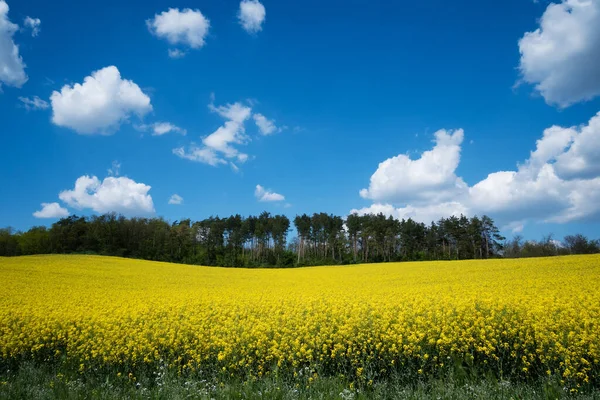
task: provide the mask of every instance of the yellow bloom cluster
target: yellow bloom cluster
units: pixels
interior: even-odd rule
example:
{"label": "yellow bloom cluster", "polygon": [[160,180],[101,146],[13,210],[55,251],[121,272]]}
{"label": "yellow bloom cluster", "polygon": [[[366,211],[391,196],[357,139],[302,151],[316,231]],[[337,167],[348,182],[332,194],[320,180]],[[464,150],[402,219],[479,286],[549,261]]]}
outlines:
{"label": "yellow bloom cluster", "polygon": [[393,371],[414,371],[415,376],[435,374],[456,363],[506,376],[533,377],[558,374],[566,385],[597,384],[600,378],[600,256],[576,256],[536,259],[402,263],[292,269],[229,269],[181,265],[99,256],[35,256],[0,259],[0,361],[28,359],[65,361],[85,371],[90,368],[112,366],[127,374],[133,367],[167,365],[181,372],[211,369],[227,375],[254,377],[277,373],[303,374],[309,382],[324,374],[342,375],[368,383]]}

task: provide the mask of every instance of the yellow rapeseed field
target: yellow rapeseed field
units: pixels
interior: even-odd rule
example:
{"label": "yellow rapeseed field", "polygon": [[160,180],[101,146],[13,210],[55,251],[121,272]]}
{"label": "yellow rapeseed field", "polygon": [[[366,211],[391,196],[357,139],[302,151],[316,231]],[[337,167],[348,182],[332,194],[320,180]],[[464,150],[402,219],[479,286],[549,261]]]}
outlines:
{"label": "yellow rapeseed field", "polygon": [[292,269],[229,269],[181,265],[97,256],[35,256],[0,259],[0,363],[26,359],[61,361],[82,371],[106,368],[125,374],[138,368],[170,367],[182,373],[209,369],[225,376],[258,377],[270,374],[303,375],[309,382],[323,375],[341,375],[366,384],[394,371],[425,376],[436,375],[460,362],[464,366],[506,377],[533,378],[548,375],[560,376],[566,386],[597,385],[600,378],[600,256],[576,256],[535,259],[402,263]]}

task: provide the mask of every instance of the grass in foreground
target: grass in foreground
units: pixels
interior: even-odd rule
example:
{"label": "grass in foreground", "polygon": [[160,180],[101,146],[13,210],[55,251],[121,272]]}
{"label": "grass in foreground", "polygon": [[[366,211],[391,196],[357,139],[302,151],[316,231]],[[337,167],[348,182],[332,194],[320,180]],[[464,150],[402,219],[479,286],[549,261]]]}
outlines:
{"label": "grass in foreground", "polygon": [[373,399],[413,399],[417,400],[466,399],[553,399],[571,399],[575,400],[600,399],[600,391],[594,390],[587,393],[572,393],[558,384],[557,380],[550,379],[534,383],[527,384],[493,380],[457,381],[451,376],[443,380],[417,381],[409,384],[399,379],[392,378],[365,388],[349,388],[349,382],[340,378],[325,378],[317,381],[308,386],[300,386],[284,380],[265,378],[250,382],[231,381],[223,383],[208,380],[194,379],[186,380],[170,374],[156,374],[152,379],[144,379],[140,382],[133,382],[113,377],[66,376],[43,366],[36,366],[31,362],[23,364],[18,372],[11,372],[0,374],[0,398],[13,399],[158,399],[299,399],[337,399],[346,400]]}

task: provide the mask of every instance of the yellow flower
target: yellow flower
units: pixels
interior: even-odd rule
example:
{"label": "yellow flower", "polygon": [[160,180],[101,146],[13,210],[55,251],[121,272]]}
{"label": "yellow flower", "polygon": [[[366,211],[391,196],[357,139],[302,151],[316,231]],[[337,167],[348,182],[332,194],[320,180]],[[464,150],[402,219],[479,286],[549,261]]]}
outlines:
{"label": "yellow flower", "polygon": [[0,259],[0,358],[8,360],[48,357],[77,366],[82,373],[100,366],[123,370],[124,366],[167,367],[179,373],[215,367],[229,375],[266,376],[276,371],[293,375],[304,384],[316,378],[315,371],[333,370],[368,384],[372,377],[385,376],[381,366],[392,370],[413,365],[419,374],[437,373],[456,357],[468,363],[479,362],[482,369],[493,369],[506,364],[528,376],[543,371],[560,375],[568,388],[599,379],[600,335],[596,322],[600,311],[600,255],[532,259],[402,263],[287,269],[222,269],[96,256],[37,256]]}

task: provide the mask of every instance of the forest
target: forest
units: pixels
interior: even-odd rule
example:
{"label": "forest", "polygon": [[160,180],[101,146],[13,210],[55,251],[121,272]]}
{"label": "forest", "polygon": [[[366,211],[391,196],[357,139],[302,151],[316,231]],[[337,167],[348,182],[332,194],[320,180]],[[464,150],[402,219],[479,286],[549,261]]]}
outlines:
{"label": "forest", "polygon": [[[129,218],[114,213],[88,217],[73,215],[59,220],[49,227],[36,226],[22,233],[9,228],[0,229],[0,256],[10,256],[40,254],[96,254],[211,266],[236,267],[275,267],[404,261],[478,259],[505,257],[532,257],[574,254],[600,253],[600,242],[578,234],[565,237],[561,243],[549,235],[540,241],[524,240],[520,235],[506,241],[491,217],[485,216],[480,217],[452,216],[427,225],[410,219],[399,220],[382,214],[352,215],[345,217],[322,213],[297,215],[292,222],[287,216],[264,212],[257,216],[242,217],[238,214],[223,218],[217,216],[198,221],[187,219],[171,223],[161,218]],[[296,235],[288,241],[293,223]]]}

